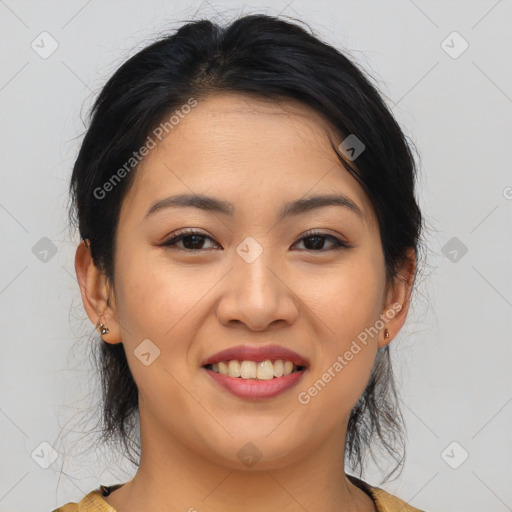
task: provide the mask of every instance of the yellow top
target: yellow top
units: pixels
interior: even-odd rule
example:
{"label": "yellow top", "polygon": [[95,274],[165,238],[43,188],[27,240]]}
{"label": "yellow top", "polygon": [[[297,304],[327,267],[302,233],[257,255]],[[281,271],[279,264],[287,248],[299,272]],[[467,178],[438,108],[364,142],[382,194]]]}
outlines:
{"label": "yellow top", "polygon": [[[375,503],[376,512],[425,512],[409,505],[397,497],[378,487],[372,486],[361,480],[351,475],[346,474],[347,478],[355,485],[367,493]],[[118,512],[103,499],[103,497],[125,484],[115,484],[117,485],[107,486],[103,485],[87,494],[79,503],[69,503],[51,512]]]}

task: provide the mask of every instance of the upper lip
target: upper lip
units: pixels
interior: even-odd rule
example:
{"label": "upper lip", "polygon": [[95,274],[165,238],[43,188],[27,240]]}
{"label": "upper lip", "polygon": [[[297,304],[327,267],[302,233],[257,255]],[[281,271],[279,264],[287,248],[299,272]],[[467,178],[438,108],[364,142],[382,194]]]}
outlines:
{"label": "upper lip", "polygon": [[299,366],[308,366],[308,361],[303,357],[291,350],[278,345],[258,346],[239,345],[220,351],[203,361],[202,366],[218,363],[224,361],[236,360],[241,361],[245,360],[259,362],[267,360],[288,360]]}

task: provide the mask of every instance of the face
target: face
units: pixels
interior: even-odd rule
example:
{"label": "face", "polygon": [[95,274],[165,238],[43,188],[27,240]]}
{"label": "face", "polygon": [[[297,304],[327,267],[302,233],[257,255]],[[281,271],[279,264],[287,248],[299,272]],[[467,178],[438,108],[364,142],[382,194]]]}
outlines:
{"label": "face", "polygon": [[[243,455],[260,453],[259,469],[288,464],[315,452],[328,439],[343,444],[348,415],[366,387],[378,347],[385,344],[383,324],[395,335],[403,315],[388,315],[393,301],[404,297],[386,288],[386,273],[377,220],[369,200],[356,180],[342,167],[329,142],[324,121],[315,112],[300,104],[268,102],[241,95],[223,94],[201,100],[143,160],[122,206],[116,241],[114,288],[115,300],[105,321],[111,333],[103,338],[110,343],[123,342],[129,365],[138,387],[141,421],[163,444],[177,442],[210,461],[234,468],[243,467]],[[160,201],[186,193],[207,196],[218,202],[195,202],[195,206]],[[341,196],[336,204],[304,202],[314,196]],[[291,375],[270,378],[295,363]],[[237,363],[230,363],[228,376],[223,362],[244,361],[238,371]],[[234,377],[239,370],[249,378],[254,370],[258,379]],[[264,363],[279,359],[290,363]],[[234,348],[232,354],[215,354]]]}

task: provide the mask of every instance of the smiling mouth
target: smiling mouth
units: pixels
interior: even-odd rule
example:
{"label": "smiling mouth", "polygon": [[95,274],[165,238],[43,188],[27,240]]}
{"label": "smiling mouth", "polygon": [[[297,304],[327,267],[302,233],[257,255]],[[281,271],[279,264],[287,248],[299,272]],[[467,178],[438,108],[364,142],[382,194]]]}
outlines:
{"label": "smiling mouth", "polygon": [[275,360],[258,361],[260,362],[247,360],[239,361],[237,360],[223,361],[213,364],[208,364],[204,366],[205,369],[230,377],[251,380],[271,380],[292,374],[298,372],[303,371],[305,367],[297,365],[288,360],[279,359]]}

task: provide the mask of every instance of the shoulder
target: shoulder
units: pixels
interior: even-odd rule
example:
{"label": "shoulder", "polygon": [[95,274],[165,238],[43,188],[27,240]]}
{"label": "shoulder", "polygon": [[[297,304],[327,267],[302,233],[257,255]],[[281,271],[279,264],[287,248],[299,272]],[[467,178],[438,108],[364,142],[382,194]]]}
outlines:
{"label": "shoulder", "polygon": [[369,494],[374,501],[377,512],[425,512],[408,504],[399,498],[378,487],[369,484],[351,475],[346,474],[347,478],[355,485]]}
{"label": "shoulder", "polygon": [[[369,484],[351,475],[346,474],[347,478],[355,485],[369,494],[375,503],[377,512],[425,512],[410,505],[399,498],[378,487]],[[103,498],[116,488],[123,484],[119,484],[112,486],[107,486],[101,485],[99,489],[95,489],[89,493],[78,503],[69,503],[52,511],[53,512],[117,512]]]}
{"label": "shoulder", "polygon": [[72,502],[66,504],[52,511],[53,512],[116,512],[115,509],[108,504],[103,497],[108,495],[113,490],[123,484],[117,484],[113,486],[106,486],[102,485],[97,489],[93,490],[83,497],[78,503]]}

